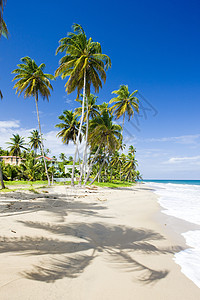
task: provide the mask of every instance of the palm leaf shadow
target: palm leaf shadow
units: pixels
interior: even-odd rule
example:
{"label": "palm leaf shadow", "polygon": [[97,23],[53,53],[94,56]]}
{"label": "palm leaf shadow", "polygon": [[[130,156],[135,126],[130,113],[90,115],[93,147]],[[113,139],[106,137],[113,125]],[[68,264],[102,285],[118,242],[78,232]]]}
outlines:
{"label": "palm leaf shadow", "polygon": [[134,259],[128,254],[122,251],[118,252],[114,252],[110,253],[112,256],[112,262],[114,262],[116,266],[121,268],[129,272],[142,271],[143,275],[139,277],[138,278],[137,280],[144,283],[149,284],[154,284],[159,280],[164,278],[168,275],[169,271],[167,270],[155,270],[148,267],[143,264],[140,263]]}
{"label": "palm leaf shadow", "polygon": [[39,266],[37,265],[33,266],[33,270],[31,271],[23,272],[22,275],[28,279],[40,281],[50,282],[54,282],[56,280],[61,279],[65,277],[71,278],[75,278],[79,276],[91,262],[95,257],[96,256],[90,255],[92,256],[86,255],[77,255],[75,258],[71,257],[71,258],[64,256],[60,259],[53,258],[47,262],[47,261],[44,262],[44,266]]}
{"label": "palm leaf shadow", "polygon": [[[75,278],[80,275],[91,262],[99,255],[105,255],[107,260],[123,270],[133,272],[140,271],[144,273],[137,279],[145,284],[154,283],[161,279],[165,278],[169,272],[168,270],[154,270],[134,259],[128,253],[140,252],[146,254],[152,254],[159,255],[161,254],[174,253],[183,249],[179,247],[160,248],[155,246],[152,242],[164,239],[162,235],[150,229],[144,229],[132,228],[122,225],[117,225],[106,223],[87,223],[52,224],[40,222],[18,221],[25,226],[40,229],[56,236],[56,238],[31,237],[13,238],[0,238],[0,253],[10,252],[19,255],[38,255],[42,259],[34,266],[32,270],[23,272],[23,276],[29,279],[50,282],[60,279],[64,277]],[[93,252],[93,255],[88,255],[88,251]],[[49,255],[46,257],[42,258],[43,255]]]}

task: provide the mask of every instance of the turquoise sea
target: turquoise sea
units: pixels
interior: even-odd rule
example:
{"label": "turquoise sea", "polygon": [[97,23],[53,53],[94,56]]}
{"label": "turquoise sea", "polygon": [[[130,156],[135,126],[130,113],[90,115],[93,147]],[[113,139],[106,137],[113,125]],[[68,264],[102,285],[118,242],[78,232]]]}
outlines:
{"label": "turquoise sea", "polygon": [[142,180],[142,182],[146,182],[149,183],[147,182],[162,183],[167,183],[165,184],[169,183],[174,184],[195,185],[200,185],[200,180],[158,180],[150,179],[148,180]]}

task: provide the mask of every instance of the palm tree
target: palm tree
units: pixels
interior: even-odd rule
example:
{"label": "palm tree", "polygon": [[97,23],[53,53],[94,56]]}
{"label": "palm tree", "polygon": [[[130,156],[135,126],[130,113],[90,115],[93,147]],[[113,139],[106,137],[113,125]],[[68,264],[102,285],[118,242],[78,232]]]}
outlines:
{"label": "palm tree", "polygon": [[30,157],[27,158],[25,162],[20,165],[20,168],[23,174],[29,181],[33,181],[37,179],[39,179],[40,174],[42,170],[42,165],[39,161],[34,159],[34,158],[30,156]]}
{"label": "palm tree", "polygon": [[61,162],[65,162],[67,159],[66,155],[64,153],[60,153],[59,158],[63,161]]}
{"label": "palm tree", "polygon": [[41,149],[41,142],[40,135],[38,131],[39,130],[34,130],[31,132],[31,136],[27,138],[31,139],[30,140],[29,143],[31,147],[31,150],[32,148],[35,152],[35,155],[37,155],[37,150],[40,149]]}
{"label": "palm tree", "polygon": [[138,114],[139,112],[139,101],[137,97],[135,97],[135,96],[138,91],[136,90],[132,93],[130,94],[129,90],[128,92],[128,85],[121,85],[119,89],[112,92],[112,94],[116,94],[118,96],[113,98],[112,98],[109,103],[111,104],[114,103],[114,104],[111,108],[112,113],[114,114],[117,119],[118,119],[122,116],[123,116],[122,129],[122,135],[123,133],[124,123],[125,119],[125,115],[127,114],[130,121],[131,116],[132,117],[133,117],[135,110]]}
{"label": "palm tree", "polygon": [[129,147],[129,153],[132,153],[130,154],[135,155],[136,151],[136,150],[131,144]]}
{"label": "palm tree", "polygon": [[124,166],[123,172],[124,173],[122,174],[126,176],[124,180],[131,179],[131,182],[134,178],[135,180],[136,174],[136,170],[137,160],[135,159],[135,155],[134,155],[130,152],[129,152],[126,158],[126,162]]}
{"label": "palm tree", "polygon": [[111,159],[111,162],[110,162],[112,170],[111,168],[111,173],[110,182],[112,178],[112,172],[113,168],[115,168],[118,174],[119,172],[120,174],[120,181],[121,179],[121,171],[122,161],[121,161],[119,152],[116,149]]}
{"label": "palm tree", "polygon": [[[72,110],[65,110],[62,115],[59,116],[59,120],[60,120],[63,122],[56,125],[54,126],[56,127],[61,129],[61,130],[57,135],[57,136],[62,138],[62,142],[65,144],[67,144],[70,142],[68,141],[73,141],[75,145],[78,132],[78,127],[79,123],[77,119],[79,117],[75,115]],[[80,134],[80,142],[82,137]]]}
{"label": "palm tree", "polygon": [[19,134],[13,134],[13,136],[14,137],[10,138],[11,142],[7,142],[7,144],[11,145],[7,148],[10,148],[10,154],[16,156],[20,156],[21,154],[21,149],[27,150],[27,148],[25,146],[26,144],[24,140],[24,137],[19,136]]}
{"label": "palm tree", "polygon": [[31,96],[35,97],[36,108],[39,128],[42,154],[46,173],[48,181],[48,185],[50,185],[50,181],[47,168],[46,161],[44,155],[44,151],[42,135],[39,115],[38,104],[38,98],[39,94],[45,99],[49,100],[50,93],[49,89],[53,90],[52,86],[49,79],[54,79],[53,75],[43,73],[44,67],[45,69],[45,64],[43,63],[38,67],[34,60],[27,56],[21,59],[21,64],[17,65],[19,69],[15,69],[12,73],[16,75],[13,80],[19,80],[15,83],[14,88],[16,88],[16,92],[20,95],[24,92],[24,98],[31,97]]}
{"label": "palm tree", "polygon": [[[100,116],[96,117],[97,118],[92,119],[89,125],[89,141],[92,149],[93,148],[97,146],[98,146],[97,152],[99,152],[99,149],[102,148],[104,149],[104,155],[105,153],[104,159],[99,171],[94,179],[91,184],[95,181],[98,175],[101,171],[105,163],[107,158],[116,150],[118,150],[120,145],[119,141],[121,140],[121,129],[122,129],[120,125],[113,124],[113,117],[108,114],[110,113],[106,110],[103,110]],[[86,183],[89,177],[87,173],[87,176],[85,182]]]}
{"label": "palm tree", "polygon": [[136,180],[142,180],[143,179],[141,174],[137,169],[135,176],[136,176]]}
{"label": "palm tree", "polygon": [[69,94],[77,89],[77,97],[78,99],[81,90],[83,90],[82,113],[80,121],[80,125],[77,140],[72,172],[72,179],[71,184],[74,185],[74,174],[76,158],[78,151],[78,143],[81,132],[84,117],[85,97],[87,103],[87,98],[90,94],[91,85],[93,85],[95,92],[98,92],[100,87],[102,87],[102,79],[105,84],[106,78],[106,71],[111,65],[110,59],[106,54],[102,54],[101,45],[97,42],[93,42],[92,38],[87,39],[85,32],[82,27],[82,26],[78,24],[74,24],[73,27],[74,32],[68,34],[68,36],[60,40],[60,46],[57,48],[56,53],[61,52],[65,52],[66,55],[59,61],[60,65],[54,74],[57,76],[61,76],[62,80],[68,76],[70,76],[66,84],[66,90]]}

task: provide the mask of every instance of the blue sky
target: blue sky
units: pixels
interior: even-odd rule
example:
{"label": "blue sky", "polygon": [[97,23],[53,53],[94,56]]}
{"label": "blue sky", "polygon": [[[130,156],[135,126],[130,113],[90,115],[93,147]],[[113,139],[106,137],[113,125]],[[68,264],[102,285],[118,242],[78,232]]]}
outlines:
{"label": "blue sky", "polygon": [[[46,63],[46,73],[54,73],[61,55],[55,56],[55,51],[58,46],[58,41],[70,31],[72,23],[78,23],[83,26],[88,36],[101,43],[103,52],[111,57],[112,67],[107,73],[107,81],[98,95],[98,103],[112,99],[111,92],[119,88],[120,84],[127,84],[131,92],[137,88],[148,102],[139,97],[146,113],[142,109],[137,124],[137,119],[125,123],[126,133],[125,139],[127,146],[133,144],[137,150],[136,154],[141,172],[146,179],[200,179],[200,128],[199,124],[200,98],[200,41],[199,37],[200,29],[200,1],[123,1],[102,1],[96,5],[94,1],[56,1],[41,1],[37,0],[33,2],[8,0],[5,10],[4,17],[9,29],[10,35],[8,40],[1,38],[0,43],[0,87],[5,97],[0,103],[0,146],[6,148],[5,143],[15,132],[27,137],[32,129],[38,128],[34,100],[16,96],[14,92],[11,72],[15,69],[21,57],[29,56],[35,60],[37,64]],[[64,87],[65,81],[58,79],[53,83],[54,90],[50,99],[49,103],[40,99],[39,105],[42,127],[45,138],[45,147],[51,149],[51,155],[58,155],[61,151],[69,155],[73,152],[73,145],[65,146],[57,139],[55,126],[58,122],[58,117],[64,109],[72,109],[76,107],[75,94],[67,95]]]}

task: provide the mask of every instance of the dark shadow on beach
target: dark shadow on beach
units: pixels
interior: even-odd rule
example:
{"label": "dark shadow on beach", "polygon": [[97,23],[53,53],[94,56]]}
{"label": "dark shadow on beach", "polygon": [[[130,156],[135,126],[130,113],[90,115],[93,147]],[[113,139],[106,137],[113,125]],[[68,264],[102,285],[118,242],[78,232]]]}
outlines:
{"label": "dark shadow on beach", "polygon": [[48,282],[53,282],[64,277],[75,278],[79,276],[95,259],[99,255],[103,256],[110,265],[118,268],[123,271],[135,273],[138,280],[144,284],[152,284],[167,276],[170,271],[165,269],[161,270],[155,270],[135,259],[134,253],[138,253],[160,255],[177,252],[183,249],[179,247],[172,247],[166,248],[156,247],[152,242],[162,240],[165,238],[155,231],[148,229],[138,229],[120,225],[114,225],[106,223],[79,223],[59,224],[53,225],[48,223],[38,222],[20,222],[25,226],[44,230],[51,234],[55,234],[56,238],[46,238],[38,236],[34,238],[26,236],[19,238],[12,238],[0,237],[0,253],[8,252],[18,255],[28,255],[26,256],[36,255],[40,257],[38,265],[33,266],[32,270],[25,270],[22,275],[26,278],[33,280]]}
{"label": "dark shadow on beach", "polygon": [[[32,193],[28,194],[20,192],[13,193],[6,193],[0,196],[0,217],[5,217],[9,216],[26,214],[41,211],[49,212],[56,216],[60,218],[60,222],[64,221],[64,217],[70,212],[88,216],[97,216],[100,218],[107,218],[99,213],[100,211],[107,209],[106,206],[101,205],[95,201],[85,202],[77,200],[79,197],[83,198],[87,197],[87,193],[78,194],[69,192],[65,194],[57,194],[53,193],[45,194],[36,194]],[[1,201],[8,199],[10,201]],[[76,199],[76,201],[73,200]]]}

